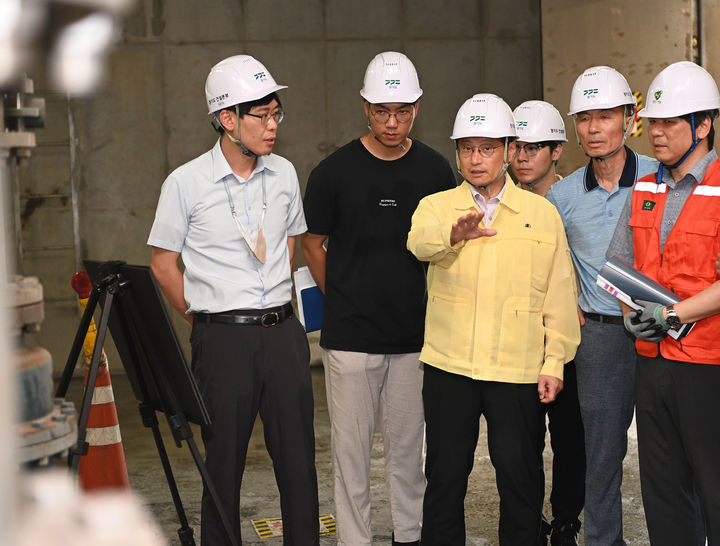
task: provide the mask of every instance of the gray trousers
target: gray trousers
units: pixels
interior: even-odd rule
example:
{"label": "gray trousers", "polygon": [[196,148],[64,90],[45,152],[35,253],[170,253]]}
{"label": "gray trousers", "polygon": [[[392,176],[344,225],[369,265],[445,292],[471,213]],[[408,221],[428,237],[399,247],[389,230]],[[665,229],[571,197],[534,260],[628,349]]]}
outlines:
{"label": "gray trousers", "polygon": [[389,355],[330,350],[323,350],[322,354],[325,371],[328,406],[332,430],[331,438],[335,485],[334,489],[338,536],[338,545],[351,546],[371,545],[373,541],[370,520],[371,497],[370,484],[370,461],[376,422],[380,423],[384,444],[385,467],[394,529],[394,539],[399,542],[414,542],[420,538],[425,477],[423,470],[424,419],[422,397],[423,369],[418,359],[419,353]]}
{"label": "gray trousers", "polygon": [[634,341],[621,324],[602,323],[588,319],[581,333],[581,341],[575,358],[579,399],[585,434],[586,460],[586,482],[584,517],[585,546],[614,546],[625,545],[623,538],[621,489],[624,459],[627,449],[627,431],[633,418],[636,357]]}

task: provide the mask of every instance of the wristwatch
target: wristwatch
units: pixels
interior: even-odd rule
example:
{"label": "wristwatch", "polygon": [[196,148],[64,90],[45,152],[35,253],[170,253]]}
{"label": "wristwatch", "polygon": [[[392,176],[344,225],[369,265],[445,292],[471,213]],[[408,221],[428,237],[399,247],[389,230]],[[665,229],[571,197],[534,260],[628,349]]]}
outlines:
{"label": "wristwatch", "polygon": [[681,322],[674,309],[674,305],[670,305],[665,307],[666,316],[665,319],[670,329],[676,329],[681,326]]}

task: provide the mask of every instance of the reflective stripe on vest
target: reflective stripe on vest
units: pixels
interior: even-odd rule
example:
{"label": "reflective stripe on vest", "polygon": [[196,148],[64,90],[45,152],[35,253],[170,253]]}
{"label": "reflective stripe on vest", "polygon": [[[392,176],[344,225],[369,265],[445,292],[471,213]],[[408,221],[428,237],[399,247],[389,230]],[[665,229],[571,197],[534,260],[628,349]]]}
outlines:
{"label": "reflective stripe on vest", "polygon": [[[654,175],[647,176],[639,180],[633,188],[631,225],[633,229],[633,242],[636,267],[641,271],[684,299],[693,295],[719,280],[715,267],[715,262],[720,251],[720,160],[710,164],[702,183],[698,184],[686,201],[678,218],[667,237],[662,254],[660,250],[660,228],[667,195],[667,185],[654,183]],[[659,344],[636,340],[637,351],[644,356],[655,357],[658,353],[658,346],[663,357],[673,360],[710,364],[720,364],[720,315],[716,315],[697,322],[692,330],[685,338],[677,341],[668,336]]]}

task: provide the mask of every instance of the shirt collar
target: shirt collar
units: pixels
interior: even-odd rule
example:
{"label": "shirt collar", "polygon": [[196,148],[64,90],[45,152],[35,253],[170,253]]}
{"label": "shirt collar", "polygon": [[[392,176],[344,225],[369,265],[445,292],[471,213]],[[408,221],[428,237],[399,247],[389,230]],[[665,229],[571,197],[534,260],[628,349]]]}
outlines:
{"label": "shirt collar", "polygon": [[[211,151],[213,175],[213,182],[218,183],[228,176],[235,176],[221,149],[221,138],[219,138]],[[266,156],[259,156],[254,170],[250,177],[251,178],[266,169],[270,171],[277,172],[278,168],[275,157],[272,153]]]}
{"label": "shirt collar", "polygon": [[[502,190],[496,197],[500,197],[500,205],[504,205],[517,213],[520,209],[520,192],[526,191],[516,187],[507,174],[505,176],[505,184]],[[465,181],[458,187],[463,189],[464,191],[457,192],[452,201],[452,207],[460,210],[474,208],[476,203],[473,192],[474,188],[469,182]]]}
{"label": "shirt collar", "polygon": [[[626,157],[626,161],[617,186],[624,187],[632,187],[638,177],[638,161],[637,154],[625,145]],[[586,192],[591,191],[599,186],[594,171],[592,158],[585,169],[584,182],[584,187]]]}
{"label": "shirt collar", "polygon": [[[718,159],[717,153],[712,148],[708,153],[701,158],[689,171],[682,180],[687,180],[687,176],[692,177],[692,182],[695,184],[700,184],[704,178],[707,170],[712,162]],[[675,182],[670,173],[670,169],[664,167],[662,174],[662,181],[668,185],[674,188],[679,181]]]}

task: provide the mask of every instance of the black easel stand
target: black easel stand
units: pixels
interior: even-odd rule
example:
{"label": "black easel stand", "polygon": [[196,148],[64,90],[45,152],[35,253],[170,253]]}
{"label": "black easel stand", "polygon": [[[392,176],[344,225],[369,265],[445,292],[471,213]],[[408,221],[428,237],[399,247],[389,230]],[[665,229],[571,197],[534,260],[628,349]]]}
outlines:
{"label": "black easel stand", "polygon": [[[142,330],[132,318],[140,316],[131,296],[123,300],[123,314],[119,323],[124,331],[120,335],[125,340],[129,358],[121,358],[129,376],[135,378],[137,385],[132,385],[140,399],[139,410],[144,426],[151,429],[181,527],[178,533],[182,546],[195,546],[193,530],[188,523],[159,427],[156,410],[159,400],[177,446],[182,447],[182,441],[186,442],[200,474],[217,510],[230,545],[238,546],[229,522],[193,437],[192,430],[173,391],[162,366],[147,354],[148,343],[152,343],[152,339],[147,332]],[[118,272],[106,276],[94,285],[78,329],[55,396],[65,397],[90,323],[101,296],[105,297],[85,391],[78,418],[78,440],[76,446],[71,448],[68,464],[72,471],[76,471],[79,463],[79,457],[88,454],[89,443],[85,440],[90,407],[111,312],[115,298],[127,296],[131,282]],[[114,267],[119,268],[123,262],[115,262]],[[113,328],[113,336],[118,336]],[[141,367],[145,369],[130,369]]]}

